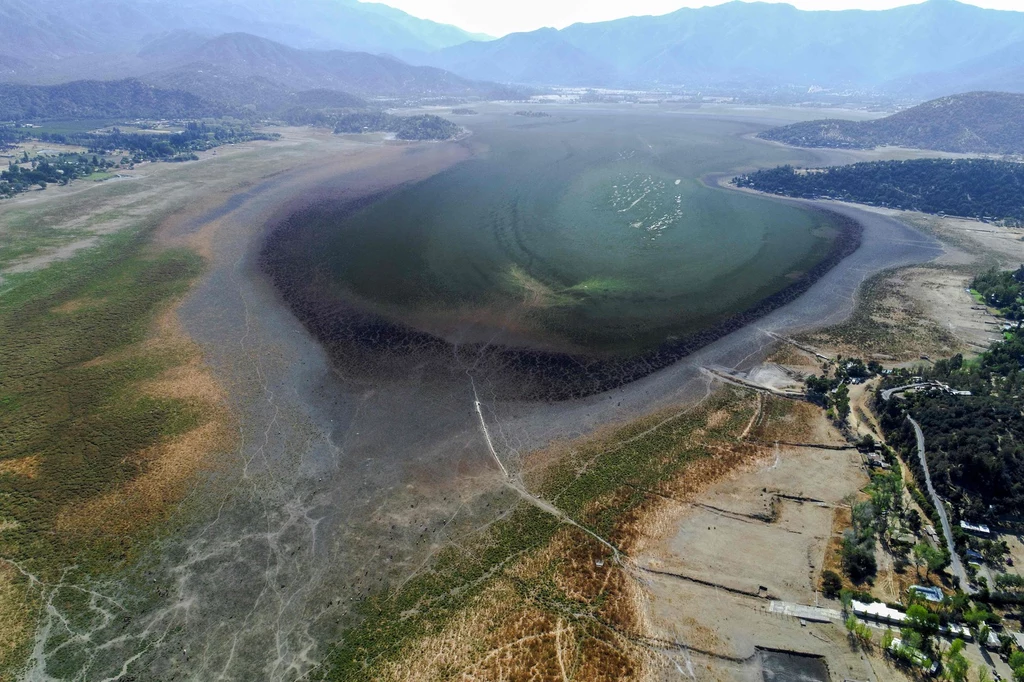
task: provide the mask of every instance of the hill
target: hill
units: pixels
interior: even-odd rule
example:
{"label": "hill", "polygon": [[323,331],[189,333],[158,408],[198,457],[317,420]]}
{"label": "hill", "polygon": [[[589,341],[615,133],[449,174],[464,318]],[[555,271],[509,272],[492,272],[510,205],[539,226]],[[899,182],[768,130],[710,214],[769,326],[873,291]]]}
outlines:
{"label": "hill", "polygon": [[172,84],[185,90],[198,92],[218,82],[243,82],[255,78],[264,79],[284,87],[292,92],[317,89],[339,90],[365,96],[445,96],[481,94],[491,86],[469,81],[437,68],[411,65],[394,58],[361,52],[302,50],[249,34],[235,33],[220,36],[202,43],[198,47],[170,55],[147,56],[151,64],[164,68],[146,76],[147,80],[162,84]]}
{"label": "hill", "polygon": [[713,7],[680,10],[664,16],[627,18],[608,22],[574,25],[558,31],[548,29],[513,35],[487,43],[476,42],[442,49],[422,61],[470,78],[552,85],[656,85],[773,87],[787,85],[871,88],[914,75],[950,71],[1024,40],[1024,13],[988,10],[948,0],[931,1],[884,11],[802,11],[785,4],[733,2]]}
{"label": "hill", "polygon": [[881,119],[861,122],[827,119],[792,124],[760,133],[761,138],[803,147],[822,147],[863,149],[889,145],[965,153],[1024,153],[1024,95],[993,92],[974,92],[936,99]]}
{"label": "hill", "polygon": [[218,116],[225,114],[225,107],[181,91],[162,89],[130,79],[118,81],[80,81],[54,86],[39,86],[0,84],[0,115],[4,120],[31,121],[52,119],[113,118],[123,119],[144,118],[198,118]]}

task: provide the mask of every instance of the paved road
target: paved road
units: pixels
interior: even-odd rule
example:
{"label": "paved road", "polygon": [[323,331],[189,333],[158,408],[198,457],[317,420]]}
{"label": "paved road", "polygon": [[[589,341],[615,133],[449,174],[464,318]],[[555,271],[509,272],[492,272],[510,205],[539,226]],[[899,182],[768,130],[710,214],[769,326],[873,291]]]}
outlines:
{"label": "paved road", "polygon": [[888,402],[894,394],[903,392],[911,389],[928,388],[938,385],[933,382],[925,382],[923,383],[917,383],[905,385],[888,389],[882,391],[882,399]]}
{"label": "paved road", "polygon": [[907,418],[915,430],[918,454],[924,474],[927,491],[940,518],[943,533],[951,559],[951,572],[960,579],[960,588],[970,594],[974,592],[969,584],[967,575],[963,565],[955,549],[951,528],[944,504],[933,487],[931,480],[925,452],[924,434],[918,423],[908,415]]}

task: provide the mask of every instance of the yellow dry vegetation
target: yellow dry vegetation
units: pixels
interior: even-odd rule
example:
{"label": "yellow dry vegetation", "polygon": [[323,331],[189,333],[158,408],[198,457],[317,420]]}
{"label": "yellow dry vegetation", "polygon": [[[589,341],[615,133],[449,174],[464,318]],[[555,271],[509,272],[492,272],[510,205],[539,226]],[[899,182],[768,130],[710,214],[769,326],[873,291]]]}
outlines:
{"label": "yellow dry vegetation", "polygon": [[37,456],[31,456],[7,460],[0,460],[0,476],[5,475],[13,475],[33,479],[37,477],[41,462],[41,458]]}
{"label": "yellow dry vegetation", "polygon": [[[8,654],[21,648],[31,635],[33,603],[30,595],[26,594],[19,572],[13,565],[0,560],[0,626],[0,661],[3,661]],[[0,682],[13,682],[14,678],[0,671]]]}
{"label": "yellow dry vegetation", "polygon": [[63,532],[98,534],[113,537],[128,535],[165,518],[186,493],[197,474],[213,466],[210,455],[226,451],[230,445],[229,413],[223,391],[203,362],[200,348],[187,337],[178,320],[175,305],[169,307],[155,319],[150,336],[141,344],[143,351],[168,353],[183,359],[182,363],[171,367],[159,376],[140,385],[139,392],[147,396],[180,400],[201,406],[207,419],[192,430],[134,454],[142,473],[118,488],[74,507],[64,509],[58,517],[57,528]]}
{"label": "yellow dry vegetation", "polygon": [[[548,680],[627,681],[643,679],[650,653],[643,645],[635,605],[637,586],[622,568],[602,560],[608,550],[577,530],[566,527],[543,550],[520,561],[486,589],[464,613],[440,633],[419,639],[402,659],[386,667],[378,679],[412,682],[435,680],[493,681]],[[585,619],[578,616],[584,611],[590,612]]]}

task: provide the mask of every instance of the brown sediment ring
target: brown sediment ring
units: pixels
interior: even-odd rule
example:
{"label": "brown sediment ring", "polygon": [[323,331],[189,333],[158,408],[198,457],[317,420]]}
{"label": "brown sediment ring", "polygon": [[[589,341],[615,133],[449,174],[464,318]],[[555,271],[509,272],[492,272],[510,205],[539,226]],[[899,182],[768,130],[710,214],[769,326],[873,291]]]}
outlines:
{"label": "brown sediment ring", "polygon": [[[758,303],[684,339],[669,341],[649,352],[630,357],[612,358],[479,344],[457,345],[434,335],[388,320],[362,309],[352,303],[314,291],[308,276],[309,260],[291,259],[290,246],[303,228],[305,211],[293,215],[271,228],[260,254],[260,264],[293,312],[336,361],[360,351],[363,361],[377,352],[388,355],[387,365],[394,369],[396,359],[412,356],[422,359],[424,353],[464,359],[468,365],[516,373],[524,382],[496,382],[499,399],[558,400],[580,398],[611,390],[653,374],[797,299],[861,245],[864,228],[856,219],[818,207],[806,209],[827,215],[839,231],[827,256],[780,291],[761,299]],[[352,212],[375,201],[380,193],[344,203],[340,211]],[[484,355],[488,362],[479,362]]]}

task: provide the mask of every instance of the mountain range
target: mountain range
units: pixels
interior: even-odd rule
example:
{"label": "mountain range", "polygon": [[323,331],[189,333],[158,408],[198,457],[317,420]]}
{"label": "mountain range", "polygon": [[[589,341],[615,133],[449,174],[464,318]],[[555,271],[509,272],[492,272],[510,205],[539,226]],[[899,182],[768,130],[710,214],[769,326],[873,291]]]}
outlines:
{"label": "mountain range", "polygon": [[628,18],[510,35],[496,41],[463,43],[420,56],[417,62],[441,67],[469,78],[542,85],[607,86],[768,87],[790,85],[886,90],[949,94],[972,82],[976,87],[996,87],[1010,76],[1015,87],[1024,86],[1020,59],[1007,61],[1024,53],[1024,12],[988,10],[950,0],[932,0],[885,11],[801,11],[787,4],[732,2],[712,7],[679,10],[665,16]]}
{"label": "mountain range", "polygon": [[0,0],[0,81],[39,84],[136,78],[162,88],[183,90],[207,99],[262,110],[279,107],[306,90],[334,90],[371,98],[492,96],[500,92],[493,84],[630,88],[669,88],[724,93],[808,93],[823,89],[840,96],[870,92],[916,101],[971,90],[1024,91],[1024,12],[987,10],[952,0],[934,0],[883,11],[802,11],[786,4],[736,1],[717,6],[509,35],[496,40],[411,16],[385,5],[351,0]]}
{"label": "mountain range", "polygon": [[833,119],[796,123],[762,132],[759,137],[796,146],[864,149],[882,146],[896,146],[964,153],[1024,154],[1024,94],[993,92],[973,92],[932,100],[884,118],[868,121],[853,121]]}
{"label": "mountain range", "polygon": [[[362,98],[435,99],[470,97],[501,98],[510,91],[491,83],[471,81],[434,67],[414,66],[390,56],[340,50],[299,49],[246,33],[224,34],[211,38],[185,31],[178,31],[153,39],[134,54],[94,54],[87,58],[74,58],[32,63],[16,57],[0,60],[0,81],[30,85],[135,80],[163,90],[190,94],[202,99],[207,105],[238,113],[275,114],[292,107],[309,107],[314,101],[318,108],[360,108],[367,104]],[[18,118],[11,115],[0,111],[0,119]]]}
{"label": "mountain range", "polygon": [[157,35],[184,30],[210,38],[223,33],[245,32],[301,48],[397,53],[409,50],[429,51],[487,37],[468,33],[456,27],[416,18],[385,5],[351,0],[84,0],[1,0],[0,5],[0,53],[26,57],[30,60],[60,59],[82,54],[133,53]]}

